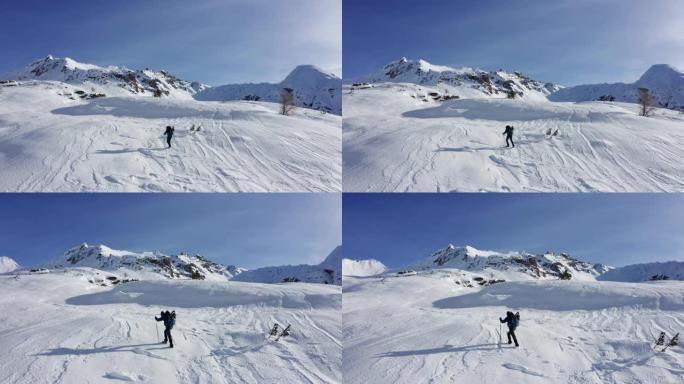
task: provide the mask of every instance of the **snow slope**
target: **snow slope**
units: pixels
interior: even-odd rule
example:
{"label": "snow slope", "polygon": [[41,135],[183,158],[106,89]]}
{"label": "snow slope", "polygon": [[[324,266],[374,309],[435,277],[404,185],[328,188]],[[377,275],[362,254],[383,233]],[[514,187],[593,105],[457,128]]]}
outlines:
{"label": "snow slope", "polygon": [[630,265],[623,267],[613,269],[598,277],[598,280],[611,281],[634,282],[639,282],[653,280],[684,280],[684,262],[678,261],[670,261],[668,262],[661,262],[638,264]]}
{"label": "snow slope", "polygon": [[[80,99],[78,92],[90,92],[88,88],[57,81],[21,81],[15,86],[0,86],[0,191],[87,192],[160,191],[169,192],[218,191],[222,192],[337,191],[341,190],[341,117],[305,109],[298,109],[293,116],[279,116],[277,104],[245,101],[223,102],[199,102],[191,98],[123,96]],[[163,132],[166,125],[176,126],[172,149],[167,150]],[[203,127],[200,132],[189,131],[192,125]]]}
{"label": "snow slope", "polygon": [[[430,93],[443,92],[443,85],[385,82],[366,88],[346,86],[343,92],[344,105],[343,142],[344,192],[428,192],[513,191],[517,192],[662,191],[684,191],[684,166],[681,161],[684,156],[684,114],[659,108],[653,117],[646,118],[638,116],[638,106],[634,104],[602,102],[568,103],[547,101],[540,96],[505,100],[501,95],[487,95],[477,90],[464,94],[462,99],[441,101],[431,98]],[[516,149],[506,149],[502,132],[508,124],[515,126]]]}
{"label": "snow slope", "polygon": [[379,275],[387,271],[387,267],[379,261],[374,259],[362,260],[355,260],[344,258],[342,261],[342,266],[343,276],[363,277]]}
{"label": "snow slope", "polygon": [[0,274],[12,272],[20,268],[19,264],[16,261],[9,257],[5,256],[0,256]]}
{"label": "snow slope", "polygon": [[234,282],[235,281],[266,283],[296,282],[342,285],[342,276],[341,272],[342,264],[342,247],[338,246],[328,255],[324,261],[317,265],[291,265],[259,268],[252,270],[244,271],[233,278]]}
{"label": "snow slope", "polygon": [[[113,382],[168,383],[338,383],[342,382],[341,363],[341,296],[339,287],[311,284],[284,285],[178,280],[128,282],[112,288],[94,286],[71,274],[42,275],[0,276],[0,308],[0,358],[3,362],[0,383],[106,383]],[[153,319],[165,308],[177,311],[177,321],[172,333],[176,345],[171,349],[160,343],[162,326]],[[265,338],[274,322],[292,325],[291,334],[276,343]]]}
{"label": "snow slope", "polygon": [[310,108],[340,115],[342,114],[341,79],[331,73],[327,73],[312,65],[299,65],[282,82],[275,84],[268,83],[250,84],[231,84],[208,88],[197,94],[195,98],[199,100],[220,101],[249,99],[253,100],[257,98],[262,101],[276,102],[280,101],[280,93],[285,88],[292,89],[296,106]]}
{"label": "snow slope", "polygon": [[[546,280],[516,281],[471,288],[459,285],[452,270],[433,269],[410,277],[385,276],[360,278],[345,277],[343,317],[344,331],[343,369],[346,383],[436,383],[459,382],[488,383],[677,383],[684,374],[684,353],[680,345],[662,353],[653,351],[652,346],[660,331],[665,331],[669,337],[684,330],[684,282],[629,283]],[[517,348],[508,345],[498,318],[504,316],[507,310],[520,311],[521,323],[516,333],[521,346]]]}
{"label": "snow slope", "polygon": [[551,101],[587,101],[603,99],[634,103],[638,102],[639,96],[639,88],[646,88],[653,96],[655,102],[661,107],[684,111],[684,72],[669,65],[663,64],[651,66],[636,83],[595,84],[574,86],[561,89],[548,96]]}

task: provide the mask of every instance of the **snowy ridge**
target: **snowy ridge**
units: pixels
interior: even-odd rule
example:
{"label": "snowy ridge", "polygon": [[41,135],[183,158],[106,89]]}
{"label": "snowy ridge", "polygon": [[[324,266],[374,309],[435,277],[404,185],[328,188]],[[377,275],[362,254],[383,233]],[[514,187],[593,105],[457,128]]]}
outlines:
{"label": "snowy ridge", "polygon": [[263,283],[274,283],[297,282],[342,285],[342,276],[341,272],[342,264],[342,247],[338,246],[328,255],[324,261],[317,265],[305,265],[307,264],[267,267],[259,268],[247,271],[235,276],[232,280],[237,281]]}
{"label": "snowy ridge", "polygon": [[519,98],[530,98],[539,99],[560,89],[558,85],[538,81],[525,76],[519,72],[510,73],[503,70],[495,71],[485,71],[480,69],[464,68],[457,69],[445,66],[434,65],[424,60],[411,60],[404,58],[397,61],[389,63],[376,73],[361,78],[355,83],[360,85],[364,83],[407,83],[420,85],[432,88],[429,93],[414,96],[428,101],[438,96],[446,99],[458,97],[493,97],[504,98],[508,97]]}
{"label": "snowy ridge", "polygon": [[447,247],[437,251],[425,259],[408,267],[410,269],[421,271],[437,269],[457,269],[472,272],[476,272],[507,281],[516,280],[543,279],[559,279],[562,273],[569,272],[572,279],[593,281],[598,276],[612,269],[601,264],[594,264],[581,261],[574,258],[565,253],[557,254],[550,252],[535,255],[524,252],[511,252],[503,253],[492,251],[482,251],[470,246],[456,247],[451,244]]}
{"label": "snowy ridge", "polygon": [[385,272],[387,268],[383,263],[375,259],[361,260],[355,260],[344,258],[342,261],[342,270],[343,276],[363,277],[379,275]]}
{"label": "snowy ridge", "polygon": [[0,274],[12,272],[20,268],[19,264],[16,261],[9,257],[5,256],[0,256]]}
{"label": "snowy ridge", "polygon": [[163,70],[157,71],[148,69],[142,70],[132,70],[115,66],[101,67],[96,65],[80,63],[70,58],[57,58],[50,55],[44,58],[33,62],[23,69],[0,77],[6,79],[24,82],[33,80],[50,81],[57,81],[75,85],[80,85],[88,89],[94,88],[96,97],[130,95],[188,98],[209,87],[205,85],[180,79]]}
{"label": "snowy ridge", "polygon": [[667,262],[660,262],[637,264],[630,265],[613,269],[598,277],[598,280],[609,281],[634,282],[638,282],[658,280],[684,280],[684,262],[678,261],[671,261]]}
{"label": "snowy ridge", "polygon": [[44,266],[50,269],[59,268],[90,268],[102,271],[118,272],[128,278],[143,279],[186,279],[226,281],[245,271],[246,269],[234,266],[225,266],[208,260],[200,255],[191,255],[184,253],[176,255],[167,255],[157,252],[135,252],[115,250],[103,245],[91,246],[85,243],[75,247],[71,248],[53,262]]}
{"label": "snowy ridge", "polygon": [[645,72],[639,80],[633,83],[596,84],[582,85],[564,88],[550,95],[549,99],[553,101],[572,101],[576,102],[597,100],[606,101],[619,101],[633,103],[638,102],[639,94],[639,87],[648,89],[659,107],[680,110],[684,111],[684,72],[669,65],[659,64],[651,67]]}
{"label": "snowy ridge", "polygon": [[286,88],[292,90],[295,100],[295,105],[341,115],[342,109],[341,88],[342,80],[332,73],[326,73],[313,65],[300,65],[293,70],[284,80],[276,84],[269,83],[247,84],[233,84],[223,85],[206,89],[195,96],[196,100],[211,101],[242,100],[255,100],[271,102],[279,102],[281,91]]}

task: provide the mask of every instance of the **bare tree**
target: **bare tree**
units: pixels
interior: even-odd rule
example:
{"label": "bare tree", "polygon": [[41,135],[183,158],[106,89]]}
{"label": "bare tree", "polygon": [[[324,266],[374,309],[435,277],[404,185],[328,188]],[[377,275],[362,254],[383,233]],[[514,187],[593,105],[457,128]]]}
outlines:
{"label": "bare tree", "polygon": [[283,88],[280,93],[280,102],[281,108],[280,113],[285,116],[290,115],[295,108],[294,101],[293,89],[289,88]]}
{"label": "bare tree", "polygon": [[639,88],[639,98],[640,112],[640,116],[648,117],[652,113],[654,109],[654,99],[652,95],[649,90],[650,89],[644,88]]}

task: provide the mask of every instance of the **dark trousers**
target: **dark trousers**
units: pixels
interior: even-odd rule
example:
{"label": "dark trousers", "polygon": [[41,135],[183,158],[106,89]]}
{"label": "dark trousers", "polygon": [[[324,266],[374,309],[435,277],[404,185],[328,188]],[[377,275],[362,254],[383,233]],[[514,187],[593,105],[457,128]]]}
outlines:
{"label": "dark trousers", "polygon": [[519,346],[515,333],[515,331],[511,329],[510,328],[507,334],[508,338],[508,344],[511,344],[511,338],[512,338],[514,342],[516,347]]}
{"label": "dark trousers", "polygon": [[512,145],[512,147],[515,147],[515,144],[514,144],[512,136],[508,135],[510,136],[506,136],[506,147],[510,146],[509,145],[509,141],[510,141],[510,145]]}
{"label": "dark trousers", "polygon": [[169,148],[171,147],[171,143],[172,135],[167,135],[167,143]]}
{"label": "dark trousers", "polygon": [[164,337],[165,337],[164,341],[165,343],[168,341],[170,345],[170,347],[173,347],[173,341],[170,328],[165,328],[164,333]]}

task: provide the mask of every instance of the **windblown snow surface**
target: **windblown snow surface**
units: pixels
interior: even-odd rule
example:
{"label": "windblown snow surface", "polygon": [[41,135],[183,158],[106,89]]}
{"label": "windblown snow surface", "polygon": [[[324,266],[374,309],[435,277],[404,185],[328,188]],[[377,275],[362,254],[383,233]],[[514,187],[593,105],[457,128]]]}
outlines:
{"label": "windblown snow surface", "polygon": [[[339,287],[319,284],[267,284],[182,280],[163,280],[122,283],[114,287],[101,287],[87,282],[98,271],[85,268],[40,275],[0,276],[0,362],[0,383],[111,383],[127,382],[144,383],[338,383],[342,382],[341,363],[341,296]],[[165,308],[177,311],[177,321],[172,333],[175,343],[173,350],[161,343],[163,326],[153,320]],[[284,325],[291,324],[291,334],[276,342],[265,338],[274,322]]]}
{"label": "windblown snow surface", "polygon": [[[73,61],[48,57],[31,65],[32,70],[0,84],[0,191],[59,191],[88,192],[153,191],[176,192],[210,191],[227,192],[268,192],[341,191],[341,117],[312,109],[298,108],[292,116],[282,116],[276,103],[249,101],[198,101],[193,99],[194,92],[207,87],[151,71],[124,72],[120,69],[93,68]],[[167,124],[176,127],[172,149],[167,149],[163,133]],[[151,97],[154,89],[162,93],[162,97]],[[201,127],[200,131],[191,131],[192,125]]]}
{"label": "windblown snow surface", "polygon": [[[450,71],[437,77],[430,66],[415,73],[372,78],[372,83],[345,86],[343,93],[344,112],[343,141],[344,191],[359,192],[539,191],[543,192],[632,191],[684,191],[684,166],[681,161],[684,155],[684,113],[659,108],[648,118],[638,116],[638,105],[629,103],[589,101],[585,102],[551,102],[545,88],[526,89],[511,100],[487,76],[486,82],[472,74]],[[514,125],[516,149],[506,149],[502,133],[506,125]],[[457,95],[461,99],[443,99]],[[469,83],[468,76],[478,80]]]}
{"label": "windblown snow surface", "polygon": [[[660,331],[665,331],[669,337],[684,330],[684,282],[623,283],[611,282],[543,280],[508,281],[483,287],[467,288],[457,283],[465,271],[454,269],[434,269],[403,278],[389,273],[376,277],[345,277],[343,289],[344,301],[343,311],[344,337],[343,369],[346,383],[597,383],[679,383],[684,375],[684,352],[681,345],[660,353],[652,349]],[[520,311],[520,326],[516,332],[520,348],[507,344],[505,325],[499,324],[499,317],[504,317],[507,310]]]}

